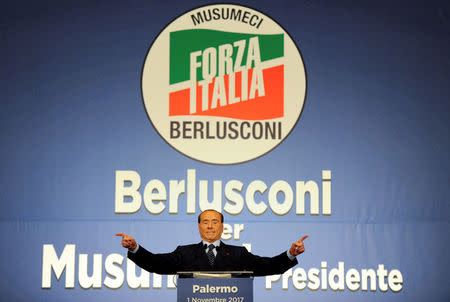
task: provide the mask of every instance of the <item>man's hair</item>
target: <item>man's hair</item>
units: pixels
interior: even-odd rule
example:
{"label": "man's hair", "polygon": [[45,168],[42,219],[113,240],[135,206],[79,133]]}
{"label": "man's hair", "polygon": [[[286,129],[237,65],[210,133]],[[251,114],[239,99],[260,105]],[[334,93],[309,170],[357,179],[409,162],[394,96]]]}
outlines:
{"label": "man's hair", "polygon": [[209,210],[205,210],[198,215],[198,222],[199,224],[201,220],[201,216],[204,212],[208,211],[212,211],[215,212],[219,214],[221,218],[221,223],[225,222],[224,221],[224,219],[223,214],[217,211],[212,209],[207,209]]}

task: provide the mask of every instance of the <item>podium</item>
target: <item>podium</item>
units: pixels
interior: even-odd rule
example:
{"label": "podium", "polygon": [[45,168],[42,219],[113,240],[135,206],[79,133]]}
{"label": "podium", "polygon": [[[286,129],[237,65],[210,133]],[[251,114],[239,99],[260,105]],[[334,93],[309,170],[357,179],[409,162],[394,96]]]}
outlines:
{"label": "podium", "polygon": [[214,272],[177,272],[177,302],[253,302],[253,272],[245,271],[230,271]]}

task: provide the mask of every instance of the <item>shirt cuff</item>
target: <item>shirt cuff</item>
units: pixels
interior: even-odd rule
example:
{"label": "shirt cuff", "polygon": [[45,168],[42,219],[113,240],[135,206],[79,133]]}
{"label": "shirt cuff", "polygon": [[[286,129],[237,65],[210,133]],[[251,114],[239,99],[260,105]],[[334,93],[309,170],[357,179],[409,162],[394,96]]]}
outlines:
{"label": "shirt cuff", "polygon": [[292,260],[296,259],[296,257],[290,254],[289,250],[287,250],[287,254],[288,258],[292,261]]}
{"label": "shirt cuff", "polygon": [[135,249],[131,251],[130,249],[129,251],[134,254],[135,253],[136,253],[139,248],[139,245],[140,244],[136,243],[137,244]]}

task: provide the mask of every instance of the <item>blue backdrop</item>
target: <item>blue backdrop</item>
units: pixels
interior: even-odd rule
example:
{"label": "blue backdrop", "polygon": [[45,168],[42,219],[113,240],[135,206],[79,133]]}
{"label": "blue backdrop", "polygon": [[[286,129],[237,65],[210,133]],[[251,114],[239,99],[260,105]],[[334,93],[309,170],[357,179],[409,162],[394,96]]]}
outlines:
{"label": "blue backdrop", "polygon": [[[346,269],[377,269],[380,263],[388,270],[399,269],[403,278],[402,291],[349,291],[295,289],[290,278],[283,290],[281,278],[267,290],[265,277],[255,279],[255,301],[363,301],[448,301],[450,292],[446,279],[449,268],[449,153],[450,5],[445,1],[238,1],[267,14],[287,30],[302,52],[308,83],[305,107],[298,123],[287,139],[271,152],[255,160],[240,165],[220,166],[197,162],[177,152],[161,139],[149,121],[141,97],[141,69],[149,47],[157,35],[171,20],[194,7],[212,3],[208,1],[49,1],[26,1],[3,3],[1,11],[1,75],[0,222],[3,238],[0,253],[0,288],[3,301],[173,301],[177,290],[167,288],[164,276],[161,289],[154,288],[152,275],[149,289],[131,289],[125,280],[119,289],[110,289],[102,283],[108,275],[102,266],[101,289],[83,289],[78,282],[78,254],[87,254],[90,275],[94,255],[125,254],[116,232],[131,233],[144,247],[156,252],[172,251],[175,246],[199,241],[195,215],[187,215],[185,199],[181,198],[177,214],[151,214],[143,207],[134,214],[115,214],[115,172],[132,169],[140,175],[143,185],[152,179],[160,179],[168,188],[169,180],[184,180],[188,169],[196,169],[197,180],[207,180],[212,191],[212,180],[240,180],[246,185],[257,178],[269,185],[283,179],[293,186],[296,181],[314,180],[320,186],[323,169],[332,172],[332,215],[312,216],[307,206],[306,215],[295,215],[295,206],[287,215],[277,216],[268,209],[262,216],[254,216],[245,208],[239,216],[224,215],[227,223],[245,225],[239,240],[226,241],[233,244],[251,243],[254,254],[276,255],[305,234],[311,236],[305,241],[306,252],[298,257],[302,269],[321,268],[321,262],[326,261],[329,271],[343,261]],[[73,289],[66,288],[66,271],[58,281],[52,272],[51,288],[43,288],[43,253],[46,244],[52,245],[59,258],[66,245],[76,245],[75,284]],[[125,259],[122,268],[126,275]]]}

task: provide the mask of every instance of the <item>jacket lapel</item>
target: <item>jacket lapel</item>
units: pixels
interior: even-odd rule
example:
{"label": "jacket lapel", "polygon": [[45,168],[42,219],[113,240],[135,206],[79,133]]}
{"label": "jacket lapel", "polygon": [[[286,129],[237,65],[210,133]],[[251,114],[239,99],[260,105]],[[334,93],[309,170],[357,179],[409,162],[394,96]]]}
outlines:
{"label": "jacket lapel", "polygon": [[200,243],[196,245],[195,254],[196,259],[198,259],[193,263],[198,263],[198,270],[206,270],[207,268],[211,268],[210,264],[203,245],[203,242],[200,242]]}
{"label": "jacket lapel", "polygon": [[213,267],[216,269],[226,267],[227,264],[230,256],[230,252],[228,250],[228,246],[221,241],[220,244],[219,248],[217,250],[217,255],[215,259]]}

